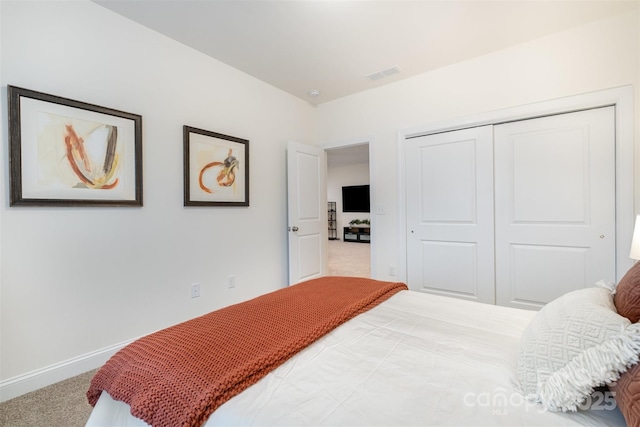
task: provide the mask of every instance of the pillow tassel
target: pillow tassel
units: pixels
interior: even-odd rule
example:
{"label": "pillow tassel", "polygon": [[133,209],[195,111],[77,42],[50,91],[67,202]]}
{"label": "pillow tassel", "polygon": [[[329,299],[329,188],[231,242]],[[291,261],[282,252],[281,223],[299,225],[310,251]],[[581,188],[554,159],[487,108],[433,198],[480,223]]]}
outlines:
{"label": "pillow tassel", "polygon": [[595,283],[595,287],[602,288],[609,290],[613,296],[616,293],[617,285],[616,283],[604,281],[605,280],[601,280]]}
{"label": "pillow tassel", "polygon": [[640,324],[632,324],[621,333],[613,337],[600,345],[588,349],[574,358],[570,363],[549,376],[543,383],[539,384],[534,400],[538,402],[542,402],[546,409],[553,411],[576,411],[585,398],[592,393],[594,388],[605,384],[609,384],[619,379],[620,375],[639,361],[640,347]]}

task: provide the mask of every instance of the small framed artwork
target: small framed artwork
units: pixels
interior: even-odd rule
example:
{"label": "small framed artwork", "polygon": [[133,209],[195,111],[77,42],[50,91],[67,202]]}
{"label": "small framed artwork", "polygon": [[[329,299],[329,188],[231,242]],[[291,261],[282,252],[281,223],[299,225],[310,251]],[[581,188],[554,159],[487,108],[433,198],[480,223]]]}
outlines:
{"label": "small framed artwork", "polygon": [[13,86],[8,86],[10,182],[10,206],[142,206],[142,116]]}
{"label": "small framed artwork", "polygon": [[235,137],[195,128],[185,125],[183,129],[184,149],[184,206],[249,206],[249,141]]}

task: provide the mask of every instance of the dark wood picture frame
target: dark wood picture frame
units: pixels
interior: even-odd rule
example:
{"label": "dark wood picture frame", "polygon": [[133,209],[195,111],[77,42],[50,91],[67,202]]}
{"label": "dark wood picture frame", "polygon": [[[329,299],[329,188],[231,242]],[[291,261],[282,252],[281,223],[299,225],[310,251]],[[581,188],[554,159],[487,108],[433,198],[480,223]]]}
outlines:
{"label": "dark wood picture frame", "polygon": [[142,116],[14,86],[7,86],[9,118],[10,206],[142,206],[143,189],[142,170]]}
{"label": "dark wood picture frame", "polygon": [[249,140],[243,139],[184,125],[183,130],[184,156],[184,206],[249,206]]}

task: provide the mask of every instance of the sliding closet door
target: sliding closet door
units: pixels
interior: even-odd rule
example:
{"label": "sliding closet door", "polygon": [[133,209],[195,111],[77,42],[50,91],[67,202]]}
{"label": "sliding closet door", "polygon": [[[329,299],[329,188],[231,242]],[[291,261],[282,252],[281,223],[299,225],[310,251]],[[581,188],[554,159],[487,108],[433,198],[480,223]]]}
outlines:
{"label": "sliding closet door", "polygon": [[599,280],[615,281],[615,130],[614,107],[609,107],[529,120],[494,126],[495,171],[496,296],[498,304],[524,308],[537,308],[568,291],[591,286]]}
{"label": "sliding closet door", "polygon": [[495,303],[494,285],[493,176],[492,126],[488,126],[408,139],[406,144],[407,238],[407,282],[411,289],[490,303]]}

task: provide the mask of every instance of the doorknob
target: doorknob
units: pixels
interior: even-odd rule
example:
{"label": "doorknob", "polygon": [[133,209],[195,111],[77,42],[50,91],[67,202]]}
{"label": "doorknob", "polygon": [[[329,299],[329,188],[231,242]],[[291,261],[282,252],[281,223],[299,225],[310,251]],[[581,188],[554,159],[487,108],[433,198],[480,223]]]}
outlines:
{"label": "doorknob", "polygon": [[296,232],[300,229],[296,226],[292,226],[294,227],[291,227],[291,231]]}

